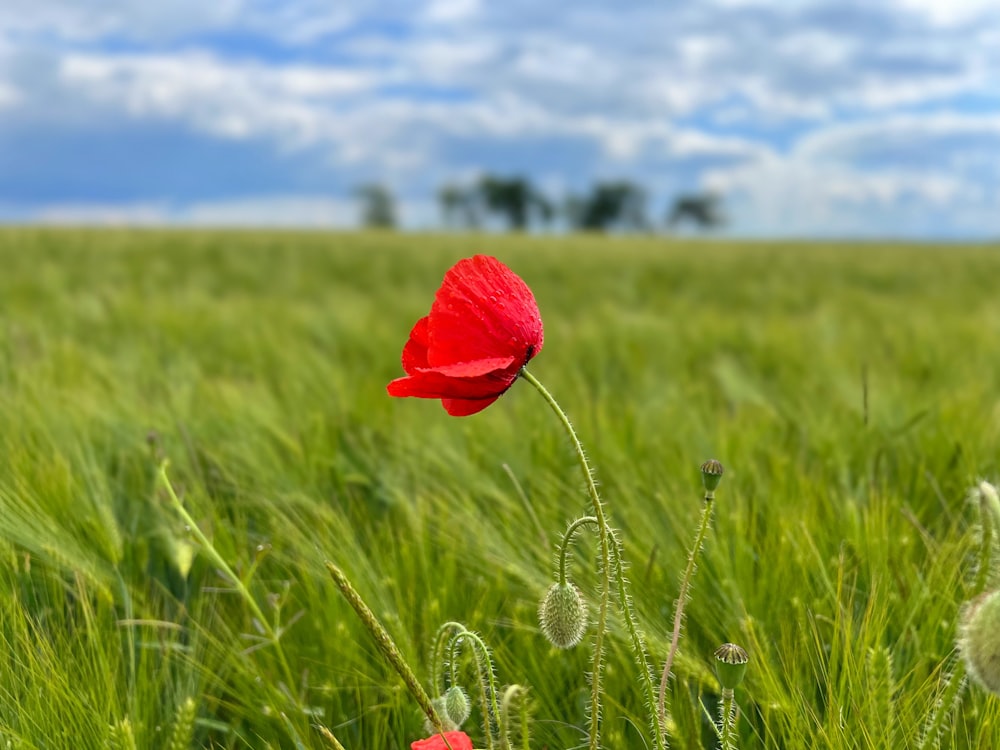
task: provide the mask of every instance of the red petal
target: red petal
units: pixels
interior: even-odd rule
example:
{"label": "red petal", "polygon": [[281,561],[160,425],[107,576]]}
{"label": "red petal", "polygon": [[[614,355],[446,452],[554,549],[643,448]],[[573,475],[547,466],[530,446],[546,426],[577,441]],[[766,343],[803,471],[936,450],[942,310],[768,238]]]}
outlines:
{"label": "red petal", "polygon": [[462,399],[442,398],[442,405],[449,415],[458,417],[471,415],[483,410],[496,401],[501,396],[497,395],[489,398],[481,399]]}
{"label": "red petal", "polygon": [[511,374],[506,371],[496,371],[471,378],[450,377],[434,370],[416,371],[410,376],[391,381],[387,387],[389,395],[397,397],[480,399],[499,396],[508,388],[516,377],[516,371]]}
{"label": "red petal", "polygon": [[533,294],[524,282],[505,265],[493,257],[478,255],[458,262],[447,272],[432,306],[428,322],[429,345],[427,351],[428,364],[432,367],[512,356],[522,364],[541,350],[543,342],[543,330],[539,311]]}
{"label": "red petal", "polygon": [[402,352],[402,365],[405,372],[411,373],[415,370],[428,367],[427,351],[429,343],[428,326],[429,317],[425,316],[417,321],[412,329],[408,340]]}
{"label": "red petal", "polygon": [[[459,731],[446,732],[444,737],[446,737],[451,747],[451,750],[473,750],[471,739],[463,732]],[[416,741],[411,744],[411,750],[447,750],[448,745],[446,745],[443,737],[439,734],[426,739]]]}
{"label": "red petal", "polygon": [[[461,378],[471,378],[480,376],[490,373],[497,373],[504,378],[508,377],[509,373],[505,372],[501,375],[500,371],[504,371],[516,364],[513,374],[516,378],[516,372],[522,365],[512,356],[487,359],[482,359],[470,362],[461,362],[433,368],[427,368],[427,371],[433,371],[450,377]],[[511,383],[514,377],[509,377]]]}

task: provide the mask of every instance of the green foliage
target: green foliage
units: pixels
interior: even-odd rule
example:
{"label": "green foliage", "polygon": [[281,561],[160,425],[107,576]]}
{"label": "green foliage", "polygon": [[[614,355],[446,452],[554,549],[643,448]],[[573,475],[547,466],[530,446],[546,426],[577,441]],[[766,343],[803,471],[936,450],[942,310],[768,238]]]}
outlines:
{"label": "green foliage", "polygon": [[[330,732],[347,748],[402,748],[421,734],[421,714],[327,575],[326,558],[342,567],[424,680],[429,680],[428,648],[442,621],[461,620],[489,643],[500,682],[529,686],[532,748],[577,746],[585,724],[587,651],[552,649],[536,627],[537,604],[551,583],[552,555],[562,529],[589,507],[570,448],[533,391],[520,382],[491,409],[468,419],[449,418],[435,401],[392,401],[385,393],[410,326],[427,308],[447,266],[472,252],[491,252],[510,264],[535,291],[546,325],[546,349],[530,366],[568,411],[593,463],[627,559],[636,610],[658,665],[666,654],[678,577],[701,505],[699,465],[711,456],[727,466],[687,613],[671,698],[674,749],[711,746],[718,695],[711,654],[720,642],[739,642],[751,655],[746,679],[737,689],[739,748],[916,748],[951,670],[959,608],[973,590],[977,564],[976,510],[962,499],[976,478],[1000,476],[1000,370],[996,366],[1000,257],[995,248],[705,243],[615,239],[6,229],[0,232],[0,713],[0,747],[331,747]],[[625,632],[615,632],[608,649],[602,736],[608,748],[634,747],[646,711]],[[253,617],[173,514],[155,478],[162,457],[189,512],[255,597],[277,634],[296,680],[291,685]],[[941,735],[942,748],[1000,747],[1000,702],[969,687]],[[573,581],[591,595],[598,579],[582,536]]]}

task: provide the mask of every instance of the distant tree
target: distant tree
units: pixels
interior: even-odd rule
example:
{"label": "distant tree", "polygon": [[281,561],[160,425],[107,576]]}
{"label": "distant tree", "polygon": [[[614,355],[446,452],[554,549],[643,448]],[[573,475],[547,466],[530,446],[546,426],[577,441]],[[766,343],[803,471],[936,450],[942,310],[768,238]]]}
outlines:
{"label": "distant tree", "polygon": [[692,223],[696,228],[706,231],[722,227],[727,221],[722,209],[722,197],[715,193],[707,192],[696,194],[681,194],[674,201],[668,213],[667,224],[670,229],[674,229],[686,222]]}
{"label": "distant tree", "polygon": [[391,229],[396,227],[396,215],[395,200],[390,190],[384,186],[373,183],[364,185],[357,189],[356,195],[361,205],[361,223],[365,228]]}
{"label": "distant tree", "polygon": [[554,207],[548,199],[531,185],[530,181],[521,177],[504,178],[490,175],[486,175],[481,178],[476,187],[476,191],[485,211],[501,218],[510,230],[523,231],[535,220],[546,224],[551,221],[554,215]]}
{"label": "distant tree", "polygon": [[583,231],[646,231],[650,227],[646,217],[646,192],[639,186],[629,181],[600,182],[592,187],[590,193],[584,197],[569,197],[566,206],[566,213],[570,225]]}
{"label": "distant tree", "polygon": [[438,199],[444,224],[449,227],[469,229],[478,228],[481,222],[481,208],[476,190],[453,184],[445,184],[438,192]]}

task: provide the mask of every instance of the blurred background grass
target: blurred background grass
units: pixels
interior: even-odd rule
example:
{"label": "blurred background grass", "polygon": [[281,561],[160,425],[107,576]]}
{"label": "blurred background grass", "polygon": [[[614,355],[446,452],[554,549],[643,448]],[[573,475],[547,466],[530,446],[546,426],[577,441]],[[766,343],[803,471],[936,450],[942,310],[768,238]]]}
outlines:
{"label": "blurred background grass", "polygon": [[[487,412],[467,419],[449,418],[435,401],[392,400],[384,394],[410,327],[428,308],[445,270],[460,257],[483,251],[503,259],[533,288],[546,325],[546,348],[530,367],[567,409],[594,463],[613,521],[622,531],[638,606],[657,662],[663,662],[679,575],[700,507],[698,465],[713,456],[726,465],[713,532],[696,579],[674,694],[675,747],[704,747],[712,734],[699,703],[715,709],[710,653],[725,640],[747,646],[753,662],[738,698],[745,747],[914,747],[952,651],[958,611],[970,588],[975,516],[963,498],[975,477],[998,477],[1000,300],[998,248],[701,242],[632,238],[5,229],[0,234],[0,526],[6,563],[0,576],[0,735],[14,747],[108,747],[128,727],[139,747],[168,747],[188,697],[198,706],[189,744],[198,747],[322,747],[315,724],[328,725],[349,748],[402,748],[422,733],[418,712],[322,569],[326,558],[342,566],[424,676],[430,638],[443,620],[462,620],[495,647],[500,680],[531,686],[535,747],[573,747],[583,742],[587,650],[554,653],[536,630],[536,603],[550,580],[555,541],[568,522],[588,508],[579,471],[557,426],[530,388],[517,385]],[[284,687],[312,711],[280,713],[268,688],[281,681],[273,649],[259,648],[245,607],[195,549],[155,483],[155,467],[164,456],[192,515],[286,631],[281,639],[299,684]],[[638,747],[644,712],[628,648],[616,642],[609,657],[604,722],[606,747]],[[998,703],[973,690],[948,728],[946,747],[1000,747]],[[573,575],[586,590],[595,582],[589,549],[582,543]],[[894,679],[887,686],[869,666],[872,652],[890,654]],[[506,466],[529,499],[527,510]]]}

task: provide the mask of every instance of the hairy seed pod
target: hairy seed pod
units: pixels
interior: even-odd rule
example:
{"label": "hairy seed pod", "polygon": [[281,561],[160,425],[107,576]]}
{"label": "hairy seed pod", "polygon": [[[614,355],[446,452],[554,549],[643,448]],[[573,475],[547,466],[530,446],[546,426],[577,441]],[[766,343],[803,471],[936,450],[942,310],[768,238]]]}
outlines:
{"label": "hairy seed pod", "polygon": [[970,673],[983,687],[1000,696],[1000,591],[993,591],[981,595],[965,605],[961,617],[959,646]]}
{"label": "hairy seed pod", "polygon": [[563,584],[555,583],[549,589],[541,603],[539,613],[541,629],[546,638],[557,648],[568,649],[578,644],[586,631],[587,621],[587,611],[582,595],[576,586],[568,582]]}

